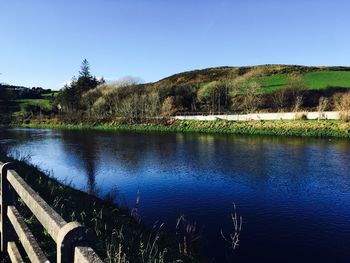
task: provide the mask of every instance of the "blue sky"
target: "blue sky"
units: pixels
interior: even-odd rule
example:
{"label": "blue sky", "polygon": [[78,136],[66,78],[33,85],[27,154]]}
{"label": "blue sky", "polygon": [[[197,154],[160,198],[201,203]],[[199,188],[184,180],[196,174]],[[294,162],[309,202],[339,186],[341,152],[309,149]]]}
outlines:
{"label": "blue sky", "polygon": [[319,65],[350,65],[350,0],[233,0],[229,1],[219,0],[81,0],[0,0],[0,82],[29,86],[41,86],[47,88],[58,89],[78,72],[81,62],[85,57],[89,60],[93,74],[113,80],[129,75],[142,78],[146,82],[155,81],[178,72],[216,66],[235,66],[277,63],[288,64]]}

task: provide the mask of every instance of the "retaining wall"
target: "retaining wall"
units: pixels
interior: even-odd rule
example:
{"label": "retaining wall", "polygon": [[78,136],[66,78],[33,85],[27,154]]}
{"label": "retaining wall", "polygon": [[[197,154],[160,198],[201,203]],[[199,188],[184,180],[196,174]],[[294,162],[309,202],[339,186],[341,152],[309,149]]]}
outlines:
{"label": "retaining wall", "polygon": [[299,119],[304,115],[306,119],[311,120],[325,119],[332,120],[338,120],[340,117],[340,112],[327,111],[322,113],[316,112],[294,112],[272,113],[261,113],[247,114],[225,115],[196,115],[180,116],[176,116],[173,118],[180,120],[221,120],[238,121],[261,120],[292,120]]}

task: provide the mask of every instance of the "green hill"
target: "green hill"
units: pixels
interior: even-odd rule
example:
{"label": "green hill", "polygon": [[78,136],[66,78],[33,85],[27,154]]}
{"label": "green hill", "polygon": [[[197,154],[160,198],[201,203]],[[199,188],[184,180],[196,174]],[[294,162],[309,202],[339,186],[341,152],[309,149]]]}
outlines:
{"label": "green hill", "polygon": [[[121,116],[127,119],[137,118],[153,107],[147,107],[153,103],[155,111],[150,115],[173,114],[177,112],[200,112],[204,113],[213,112],[284,111],[294,110],[298,98],[303,101],[298,103],[305,110],[316,110],[321,97],[326,97],[328,101],[326,109],[331,110],[335,109],[336,103],[342,95],[350,89],[350,67],[324,67],[292,65],[261,65],[259,66],[231,67],[219,67],[188,71],[173,75],[152,83],[148,83],[137,85],[132,85],[116,90],[113,84],[95,88],[88,100],[83,100],[76,102],[81,104],[80,112],[99,114],[103,116]],[[64,105],[61,100],[63,96],[59,96],[60,92],[54,92],[37,88],[12,87],[0,85],[0,100],[4,106],[0,108],[0,120],[13,116],[26,118],[37,115],[49,115],[58,111],[53,106],[54,102]],[[243,80],[249,84],[235,91],[235,80]],[[250,83],[259,86],[257,90],[251,91]],[[259,97],[257,103],[253,103],[254,98],[248,96]],[[284,92],[276,92],[290,85]],[[152,91],[158,95],[152,97]],[[65,98],[72,98],[69,94]],[[245,91],[252,93],[247,95]],[[298,91],[292,90],[297,87]]]}
{"label": "green hill", "polygon": [[[344,88],[350,88],[350,71],[317,71],[313,72],[308,72],[302,75],[305,83],[306,88],[312,90],[318,90],[335,87]],[[265,88],[266,92],[269,93],[284,87],[288,82],[287,74],[277,74],[267,77],[266,76],[267,85]]]}
{"label": "green hill", "polygon": [[343,67],[339,66],[335,67],[318,67],[310,66],[288,65],[260,65],[262,66],[240,67],[220,67],[189,71],[173,75],[153,83],[145,84],[156,87],[165,87],[181,85],[199,85],[217,80],[232,79],[245,74],[254,69],[258,69],[263,72],[264,88],[267,94],[284,87],[288,81],[288,74],[301,74],[304,80],[306,88],[312,90],[316,90],[325,89],[330,87],[345,88],[350,88],[350,67]]}

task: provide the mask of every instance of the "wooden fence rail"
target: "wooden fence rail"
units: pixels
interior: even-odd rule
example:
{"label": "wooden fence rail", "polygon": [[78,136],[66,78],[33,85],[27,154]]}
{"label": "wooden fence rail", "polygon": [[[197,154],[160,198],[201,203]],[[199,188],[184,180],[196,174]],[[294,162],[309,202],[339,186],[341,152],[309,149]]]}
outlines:
{"label": "wooden fence rail", "polygon": [[19,196],[56,243],[56,263],[102,263],[102,261],[90,246],[90,239],[88,229],[77,222],[67,222],[38,195],[14,170],[11,163],[0,163],[1,171],[0,185],[1,189],[0,205],[1,203],[0,216],[0,245],[1,253],[7,253],[12,262],[24,262],[16,244],[20,242],[30,261],[31,262],[40,263],[49,262],[16,207],[16,201]]}

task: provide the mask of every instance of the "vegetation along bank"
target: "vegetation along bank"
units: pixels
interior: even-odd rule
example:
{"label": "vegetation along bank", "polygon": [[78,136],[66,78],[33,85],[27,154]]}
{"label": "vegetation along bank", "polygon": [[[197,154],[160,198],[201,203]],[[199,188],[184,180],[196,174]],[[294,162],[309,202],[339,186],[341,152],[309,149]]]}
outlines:
{"label": "vegetation along bank", "polygon": [[80,129],[90,129],[112,131],[128,131],[151,132],[192,132],[211,133],[234,134],[265,135],[297,136],[316,137],[327,137],[350,138],[350,122],[334,120],[301,120],[267,121],[227,121],[223,120],[209,121],[185,120],[169,120],[167,121],[159,121],[155,123],[139,124],[114,124],[116,123],[89,125],[82,123],[71,124],[57,123],[50,123],[36,122],[28,124],[22,124],[21,127],[36,128]]}

